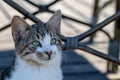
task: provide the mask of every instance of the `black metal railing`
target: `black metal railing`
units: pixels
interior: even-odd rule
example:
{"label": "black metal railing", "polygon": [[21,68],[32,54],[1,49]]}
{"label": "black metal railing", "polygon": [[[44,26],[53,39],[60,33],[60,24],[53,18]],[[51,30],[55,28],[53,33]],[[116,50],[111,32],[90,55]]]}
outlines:
{"label": "black metal railing", "polygon": [[[96,32],[100,30],[101,31],[105,33],[108,37],[111,43],[113,40],[113,42],[117,40],[115,39],[117,38],[111,38],[111,37],[106,31],[102,30],[102,28],[113,21],[115,21],[116,19],[117,22],[116,24],[118,24],[119,21],[118,21],[120,17],[120,10],[117,9],[116,13],[111,16],[100,23],[97,23],[98,18],[99,14],[99,10],[100,11],[110,3],[114,1],[112,0],[111,0],[107,2],[102,6],[98,6],[99,2],[99,0],[95,0],[94,7],[93,17],[91,23],[87,23],[79,20],[74,19],[70,17],[68,17],[64,15],[62,15],[62,18],[69,19],[69,20],[77,22],[88,26],[91,27],[88,31],[84,32],[83,34],[72,37],[66,37],[62,35],[60,35],[61,38],[65,44],[63,44],[63,50],[68,50],[79,49],[85,51],[89,53],[97,56],[107,60],[113,62],[112,64],[110,63],[107,64],[111,64],[113,66],[117,64],[117,66],[120,65],[120,61],[119,58],[113,55],[111,55],[111,51],[109,55],[106,54],[98,51],[87,46],[88,45],[81,44],[81,42],[80,41],[86,38],[91,36],[92,34],[94,38]],[[56,3],[60,1],[63,1],[61,0],[56,0],[50,3],[51,4],[43,5],[38,5],[29,0],[27,0],[25,1],[32,5],[38,8],[38,11],[34,12],[35,13],[30,13],[26,10],[23,8],[17,3],[12,0],[4,0],[4,2],[5,2],[12,7],[22,14],[24,15],[24,19],[28,18],[33,21],[33,22],[38,23],[44,24],[44,22],[43,22],[39,19],[34,16],[35,15],[40,12],[47,12],[54,13],[54,11],[49,9],[49,7]],[[5,26],[1,28],[0,27],[0,31],[2,31],[10,26],[10,24],[9,24]],[[109,68],[109,72],[110,71],[114,68]],[[113,53],[117,51],[112,51],[112,54],[115,54]],[[116,48],[120,48],[117,46],[113,47]],[[119,0],[117,0],[118,2],[116,3],[120,2]],[[109,48],[110,52],[111,47],[109,47],[110,49]],[[119,56],[119,51],[117,53]],[[120,33],[120,29],[118,32]],[[118,37],[117,39],[119,39],[120,40]],[[118,40],[117,42],[119,43]]]}

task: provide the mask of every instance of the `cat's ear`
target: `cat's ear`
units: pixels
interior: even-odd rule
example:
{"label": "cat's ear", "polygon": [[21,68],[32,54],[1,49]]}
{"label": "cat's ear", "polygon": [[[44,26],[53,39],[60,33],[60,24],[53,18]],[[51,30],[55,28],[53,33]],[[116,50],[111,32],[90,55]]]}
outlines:
{"label": "cat's ear", "polygon": [[61,18],[62,17],[61,12],[59,9],[58,11],[56,11],[54,15],[51,17],[47,23],[50,29],[54,32],[60,34],[60,30]]}
{"label": "cat's ear", "polygon": [[14,16],[12,20],[11,27],[12,25],[12,33],[14,40],[18,42],[20,40],[23,38],[24,38],[25,34],[29,27],[29,26],[24,20],[23,18],[22,20],[22,18],[18,16]]}

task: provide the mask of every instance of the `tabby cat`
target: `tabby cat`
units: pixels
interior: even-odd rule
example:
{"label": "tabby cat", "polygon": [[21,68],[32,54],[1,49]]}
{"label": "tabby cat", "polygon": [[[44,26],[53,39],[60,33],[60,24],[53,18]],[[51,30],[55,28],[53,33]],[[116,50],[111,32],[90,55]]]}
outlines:
{"label": "tabby cat", "polygon": [[31,26],[28,25],[23,19],[18,16],[14,16],[11,24],[12,28],[12,33],[15,44],[16,54],[15,60],[13,66],[9,69],[3,72],[3,75],[2,80],[62,80],[62,76],[61,65],[61,54],[62,56],[61,49],[61,41],[58,35],[59,33],[60,35],[60,31],[61,13],[59,9],[48,21],[47,23],[43,24],[38,23]]}

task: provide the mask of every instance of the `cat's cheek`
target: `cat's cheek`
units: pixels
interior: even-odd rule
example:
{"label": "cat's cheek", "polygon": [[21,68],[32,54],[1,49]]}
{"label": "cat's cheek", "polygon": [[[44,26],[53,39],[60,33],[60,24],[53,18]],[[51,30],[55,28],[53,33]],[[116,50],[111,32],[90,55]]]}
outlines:
{"label": "cat's cheek", "polygon": [[37,54],[32,54],[25,57],[25,59],[29,61],[30,60],[34,62],[39,63],[41,62],[39,58],[35,55]]}
{"label": "cat's cheek", "polygon": [[33,60],[33,54],[31,54],[24,56],[24,59],[27,60]]}

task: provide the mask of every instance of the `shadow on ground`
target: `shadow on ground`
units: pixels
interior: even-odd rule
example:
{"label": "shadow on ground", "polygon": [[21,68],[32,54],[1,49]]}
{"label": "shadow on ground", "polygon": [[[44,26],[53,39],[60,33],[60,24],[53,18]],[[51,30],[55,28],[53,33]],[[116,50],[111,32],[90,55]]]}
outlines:
{"label": "shadow on ground", "polygon": [[[90,64],[89,61],[86,60],[83,56],[79,56],[73,51],[66,51],[68,52],[64,52],[63,57],[64,55],[63,60],[62,67],[64,76],[64,80],[109,80],[106,76],[105,74],[100,73],[100,71],[99,71]],[[2,69],[10,66],[12,62],[14,59],[14,50],[8,50],[4,51],[0,51],[0,69]]]}

